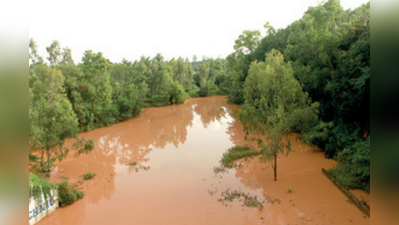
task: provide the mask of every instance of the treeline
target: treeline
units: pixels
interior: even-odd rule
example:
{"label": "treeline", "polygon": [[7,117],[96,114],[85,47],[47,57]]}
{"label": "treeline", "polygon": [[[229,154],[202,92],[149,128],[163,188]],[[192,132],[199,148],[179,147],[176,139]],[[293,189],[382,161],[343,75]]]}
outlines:
{"label": "treeline", "polygon": [[[338,0],[330,0],[323,4],[309,9],[302,18],[283,29],[274,29],[270,24],[266,24],[267,35],[263,38],[260,31],[244,31],[236,41],[234,47],[235,51],[225,59],[205,58],[201,61],[180,58],[167,61],[159,54],[153,58],[145,57],[133,62],[125,60],[119,63],[113,63],[101,54],[90,51],[85,52],[81,63],[75,65],[69,48],[62,48],[56,40],[46,48],[49,56],[47,64],[37,52],[37,46],[32,38],[29,43],[29,112],[30,126],[29,131],[30,149],[43,149],[40,166],[49,172],[53,161],[62,159],[69,152],[62,147],[67,138],[76,137],[77,132],[86,131],[108,125],[137,116],[143,107],[178,104],[190,97],[201,97],[219,94],[227,94],[230,102],[236,104],[244,104],[245,98],[244,85],[251,70],[256,71],[257,62],[264,62],[268,54],[278,51],[288,68],[292,68],[294,75],[301,87],[318,106],[319,116],[317,121],[310,125],[297,126],[291,131],[301,133],[302,139],[317,145],[325,151],[326,157],[338,159],[338,166],[331,171],[345,186],[370,190],[370,20],[370,3],[353,10],[343,10]],[[76,148],[85,153],[92,146],[87,140],[77,140]],[[259,92],[250,97],[256,99]],[[30,160],[36,159],[30,155]]]}
{"label": "treeline", "polygon": [[274,29],[270,24],[266,24],[267,34],[263,39],[259,31],[244,31],[236,42],[234,47],[236,51],[227,57],[228,78],[226,79],[230,86],[229,99],[231,103],[244,104],[244,85],[254,61],[265,61],[266,55],[275,49],[283,54],[286,62],[290,63],[294,71],[294,75],[301,85],[303,90],[308,93],[313,102],[320,102],[319,122],[310,129],[302,132],[301,137],[305,140],[320,146],[325,152],[327,157],[337,159],[339,164],[331,172],[345,185],[352,188],[361,188],[369,191],[370,187],[370,2],[356,9],[344,11],[340,5],[339,0],[330,0],[323,4],[309,9],[302,18],[283,29]]}
{"label": "treeline", "polygon": [[202,97],[214,95],[228,95],[228,83],[226,82],[227,74],[227,65],[225,59],[218,58],[216,59],[204,57],[202,61],[196,61],[196,57],[194,55],[192,64],[194,73],[194,81],[196,86],[200,90],[194,90],[194,93],[191,94],[195,96],[195,91],[197,91],[198,96]]}
{"label": "treeline", "polygon": [[[36,44],[32,38],[29,43],[29,86],[30,152],[34,149],[42,149],[39,166],[43,172],[49,172],[54,161],[63,159],[68,153],[68,149],[62,148],[66,139],[76,137],[77,133],[113,124],[139,115],[143,107],[160,106],[183,103],[188,97],[207,96],[222,93],[219,88],[225,76],[225,70],[224,59],[209,59],[199,62],[202,68],[198,71],[194,71],[191,62],[187,59],[179,58],[166,61],[160,53],[153,58],[145,57],[133,62],[125,60],[119,63],[114,63],[107,59],[100,53],[89,51],[85,52],[81,63],[75,64],[71,55],[71,49],[61,47],[58,41],[54,41],[46,49],[49,55],[47,64],[38,53]],[[90,143],[85,140],[77,140],[76,148],[83,152],[90,148]],[[30,162],[39,159],[30,154]]]}

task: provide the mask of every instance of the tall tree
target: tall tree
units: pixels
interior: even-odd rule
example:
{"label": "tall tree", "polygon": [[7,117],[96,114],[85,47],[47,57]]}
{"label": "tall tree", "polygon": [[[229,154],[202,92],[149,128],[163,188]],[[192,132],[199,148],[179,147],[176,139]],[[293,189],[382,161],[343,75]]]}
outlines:
{"label": "tall tree", "polygon": [[261,35],[260,31],[256,30],[257,31],[245,30],[239,37],[236,41],[234,46],[234,50],[239,51],[245,54],[249,54],[253,52],[257,48],[259,44],[261,39]]}
{"label": "tall tree", "polygon": [[50,46],[46,48],[47,52],[48,52],[49,56],[47,59],[49,60],[51,66],[57,66],[61,60],[61,58],[62,54],[60,45],[58,41],[56,40],[54,40]]}
{"label": "tall tree", "polygon": [[72,52],[70,48],[67,47],[63,49],[62,58],[61,63],[66,64],[74,64],[74,61],[72,57]]}
{"label": "tall tree", "polygon": [[29,58],[32,64],[42,64],[44,62],[42,57],[38,54],[37,45],[35,41],[34,41],[32,37],[29,42]]}
{"label": "tall tree", "polygon": [[291,65],[285,62],[282,54],[276,50],[272,50],[266,57],[266,62],[254,63],[252,64],[247,78],[244,85],[244,97],[245,101],[239,114],[239,117],[244,126],[247,135],[267,135],[266,143],[262,138],[258,138],[259,147],[261,148],[262,158],[267,161],[271,161],[274,172],[274,178],[277,182],[277,164],[278,154],[282,154],[290,151],[290,143],[283,143],[282,138],[294,129],[303,123],[314,123],[318,119],[317,114],[318,103],[311,104],[311,101],[307,93],[303,92],[301,86],[294,76]]}
{"label": "tall tree", "polygon": [[248,75],[248,71],[252,61],[252,55],[260,43],[261,35],[260,31],[255,31],[245,30],[239,37],[235,42],[234,48],[235,52],[231,54],[227,57],[227,67],[229,71],[228,73],[230,78],[230,86],[231,84],[228,100],[232,103],[238,104],[242,104],[244,100],[243,95],[243,85]]}
{"label": "tall tree", "polygon": [[88,130],[93,129],[97,123],[106,123],[107,118],[105,113],[108,106],[111,102],[112,94],[112,87],[110,83],[110,75],[108,71],[108,61],[103,57],[102,53],[94,53],[91,51],[86,51],[82,60],[83,81],[82,81],[84,85],[81,89],[83,100],[85,102],[84,107],[84,115],[80,115],[79,118],[81,120],[86,124],[88,124]]}

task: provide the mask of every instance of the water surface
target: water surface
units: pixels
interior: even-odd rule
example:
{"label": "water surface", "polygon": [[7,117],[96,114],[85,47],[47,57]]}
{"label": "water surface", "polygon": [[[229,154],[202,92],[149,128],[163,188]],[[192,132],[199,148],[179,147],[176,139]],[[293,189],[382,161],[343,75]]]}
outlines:
{"label": "water surface", "polygon": [[[58,210],[42,221],[40,225],[91,225],[112,224],[165,225],[204,224],[209,225],[292,224],[369,224],[369,219],[364,217],[358,209],[349,203],[343,194],[322,175],[321,168],[330,168],[336,162],[324,158],[322,153],[317,148],[299,143],[294,135],[288,136],[293,142],[293,152],[287,157],[281,156],[279,163],[279,182],[274,182],[271,167],[266,163],[261,163],[257,158],[250,161],[241,161],[243,167],[216,174],[213,169],[220,165],[219,160],[229,147],[245,144],[243,129],[236,117],[239,107],[227,104],[225,96],[189,100],[182,105],[145,109],[141,116],[122,123],[83,134],[80,136],[94,139],[95,149],[89,154],[76,158],[72,153],[65,161],[58,163],[52,174],[52,180],[68,179],[79,186],[85,193],[85,197],[71,206]],[[257,197],[264,209],[246,207],[239,200],[220,202],[223,193],[235,191]],[[82,182],[81,176],[89,171],[98,175],[93,180]],[[292,193],[287,192],[288,187],[293,189]]]}

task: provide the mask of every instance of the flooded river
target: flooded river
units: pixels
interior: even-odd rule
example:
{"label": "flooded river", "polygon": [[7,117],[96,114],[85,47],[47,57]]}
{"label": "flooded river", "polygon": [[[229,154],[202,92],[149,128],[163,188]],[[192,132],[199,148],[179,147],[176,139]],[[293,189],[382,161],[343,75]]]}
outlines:
{"label": "flooded river", "polygon": [[[200,99],[192,99],[181,105],[158,108],[146,108],[140,117],[105,128],[98,129],[80,136],[94,139],[95,149],[89,154],[76,158],[73,153],[64,161],[58,163],[52,174],[51,180],[69,179],[70,183],[79,183],[85,194],[84,198],[70,206],[58,210],[39,223],[39,225],[136,225],[200,225],[305,224],[369,224],[370,220],[366,217],[321,173],[321,168],[331,168],[336,162],[324,158],[323,154],[317,148],[299,143],[294,135],[288,136],[293,142],[293,151],[288,157],[282,156],[279,160],[279,182],[273,182],[273,171],[268,163],[261,163],[258,158],[248,161],[243,161],[240,168],[215,173],[215,167],[220,166],[220,159],[229,147],[245,144],[243,129],[236,117],[240,107],[226,104],[226,97],[212,97]],[[260,209],[245,206],[243,198],[226,200],[227,193],[241,193],[255,198],[263,205]],[[81,183],[81,176],[89,171],[96,174],[94,179]],[[286,190],[292,189],[291,194]]]}

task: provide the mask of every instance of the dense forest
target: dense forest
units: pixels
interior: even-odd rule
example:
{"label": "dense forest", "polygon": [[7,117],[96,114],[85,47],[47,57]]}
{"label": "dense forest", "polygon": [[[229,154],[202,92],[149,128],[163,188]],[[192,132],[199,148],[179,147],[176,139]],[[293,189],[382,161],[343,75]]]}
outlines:
{"label": "dense forest", "polygon": [[[92,147],[90,140],[76,139],[78,133],[113,124],[139,115],[143,107],[160,106],[183,103],[188,98],[216,95],[227,95],[230,103],[249,107],[254,104],[247,101],[249,94],[245,87],[255,81],[250,77],[255,77],[257,69],[266,68],[267,56],[271,54],[285,61],[277,63],[291,72],[296,79],[294,87],[300,87],[304,99],[312,102],[314,112],[318,114],[315,119],[305,120],[297,119],[297,125],[290,127],[290,132],[298,132],[303,140],[318,145],[325,153],[326,157],[338,160],[338,166],[332,169],[332,174],[348,187],[370,190],[370,20],[370,3],[353,10],[343,10],[338,0],[330,0],[323,4],[309,8],[302,18],[283,29],[276,30],[268,22],[265,26],[267,35],[263,36],[260,31],[243,31],[234,44],[235,51],[225,59],[215,59],[204,57],[200,62],[195,55],[192,60],[180,58],[167,60],[160,54],[152,58],[144,56],[139,60],[133,62],[127,60],[117,63],[112,62],[101,54],[89,50],[84,53],[81,63],[76,64],[72,58],[69,47],[62,48],[58,41],[54,41],[46,48],[49,56],[46,61],[38,53],[38,47],[32,38],[29,42],[29,126],[30,162],[47,174],[56,160],[62,160],[70,150],[64,148],[65,139],[76,138],[74,147],[81,153],[89,151]],[[31,154],[34,149],[42,149],[41,157]],[[257,92],[250,94],[256,103]]]}

